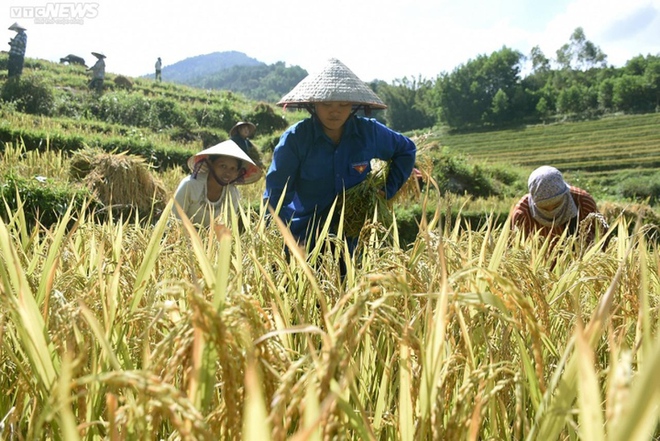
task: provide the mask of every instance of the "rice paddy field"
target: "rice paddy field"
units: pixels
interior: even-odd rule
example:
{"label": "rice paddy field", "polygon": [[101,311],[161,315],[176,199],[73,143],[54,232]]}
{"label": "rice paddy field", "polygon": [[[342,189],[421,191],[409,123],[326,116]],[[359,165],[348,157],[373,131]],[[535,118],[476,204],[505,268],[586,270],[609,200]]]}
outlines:
{"label": "rice paddy field", "polygon": [[[401,192],[394,207],[423,206],[417,236],[404,242],[393,206],[380,203],[365,211],[358,250],[352,257],[342,242],[324,232],[316,249],[299,250],[287,230],[260,202],[264,181],[241,188],[243,199],[237,215],[223,214],[210,229],[174,219],[171,193],[187,171],[171,163],[129,183],[162,195],[162,212],[145,216],[94,216],[85,206],[65,205],[56,223],[44,225],[30,221],[26,201],[17,193],[16,208],[0,219],[0,431],[1,440],[599,440],[618,441],[659,439],[660,370],[658,221],[651,206],[598,200],[611,229],[587,244],[582,231],[552,244],[538,237],[524,239],[498,218],[514,201],[489,201],[440,193],[431,178],[423,191]],[[422,148],[435,142],[483,162],[504,163],[527,170],[548,162],[566,171],[566,176],[606,176],[626,170],[641,174],[657,169],[659,116],[655,113],[484,134],[447,135],[440,132],[417,138]],[[17,176],[51,187],[73,185],[71,176],[99,160],[126,168],[149,162],[111,149],[122,140],[139,151],[167,157],[200,150],[198,144],[177,142],[160,130],[90,119],[82,115],[35,118],[5,106],[2,111],[0,177]],[[161,94],[186,104],[184,114],[201,107],[210,115],[231,100],[251,112],[253,104],[227,95],[135,81],[135,90],[144,95]],[[68,109],[86,80],[76,69],[39,62],[31,67],[67,89]],[[460,215],[468,211],[483,213],[478,228]],[[335,206],[350,221],[357,217],[346,203]],[[96,186],[108,176],[87,174],[85,179]],[[125,197],[135,195],[123,178]],[[269,134],[256,142],[264,146],[275,135]],[[117,93],[118,103],[133,97]],[[105,152],[90,156],[94,146]]]}
{"label": "rice paddy field", "polygon": [[[660,257],[655,242],[647,240],[652,227],[620,218],[609,219],[612,228],[594,244],[587,244],[579,233],[552,245],[538,237],[524,240],[515,232],[489,221],[476,231],[442,214],[462,200],[438,195],[431,185],[424,193],[404,195],[397,203],[418,202],[439,207],[422,221],[414,243],[400,244],[395,215],[390,225],[367,221],[355,257],[327,234],[315,250],[298,250],[286,229],[255,202],[261,188],[246,189],[239,215],[225,215],[209,230],[173,220],[171,201],[159,218],[146,225],[134,219],[111,218],[100,223],[83,211],[68,211],[51,227],[28,226],[20,209],[0,225],[0,417],[0,439],[113,440],[133,439],[204,440],[230,439],[255,440],[466,440],[647,440],[659,437],[658,407],[660,403],[658,314]],[[35,153],[13,160],[15,166],[64,175],[67,162],[54,153]],[[346,264],[345,275],[340,272],[340,259]]]}
{"label": "rice paddy field", "polygon": [[637,115],[615,115],[594,120],[530,126],[494,132],[463,134],[445,134],[438,132],[430,135],[429,140],[438,140],[443,144],[476,160],[507,164],[513,164],[532,169],[542,165],[551,164],[567,173],[576,172],[596,177],[630,169],[635,169],[644,172],[656,170],[660,164],[660,113]]}

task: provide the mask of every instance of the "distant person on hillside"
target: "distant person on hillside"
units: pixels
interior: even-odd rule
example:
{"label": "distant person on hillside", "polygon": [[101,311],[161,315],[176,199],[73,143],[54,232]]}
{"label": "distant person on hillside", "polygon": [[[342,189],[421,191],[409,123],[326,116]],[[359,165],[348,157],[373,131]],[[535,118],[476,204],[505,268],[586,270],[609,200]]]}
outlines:
{"label": "distant person on hillside", "polygon": [[260,153],[256,146],[251,142],[249,138],[253,137],[256,131],[256,126],[250,122],[240,121],[231,128],[229,134],[231,139],[261,168],[265,168],[262,162]]}
{"label": "distant person on hillside", "polygon": [[[564,181],[562,173],[556,168],[549,166],[542,166],[533,171],[530,175],[528,181],[529,193],[522,197],[512,210],[511,218],[512,228],[522,230],[527,238],[538,231],[545,237],[558,237],[568,228],[570,234],[576,234],[581,223],[589,216],[596,217],[605,233],[608,228],[607,224],[600,214],[595,201],[589,193],[582,189],[570,185]],[[587,240],[591,243],[595,237],[595,228],[591,228]]]}
{"label": "distant person on hillside", "polygon": [[[306,77],[278,102],[280,106],[307,109],[312,116],[293,125],[284,132],[274,150],[273,158],[266,176],[266,187],[264,198],[274,210],[283,197],[279,217],[289,226],[292,234],[302,246],[313,247],[320,231],[330,213],[331,206],[337,197],[341,198],[343,192],[365,181],[371,169],[371,160],[376,158],[389,162],[389,170],[385,186],[377,191],[378,196],[389,200],[397,193],[411,174],[416,159],[416,147],[412,140],[390,129],[376,120],[356,115],[361,108],[367,116],[372,109],[383,109],[387,107],[374,92],[339,60],[332,58],[320,73]],[[355,252],[358,242],[358,237],[345,237],[350,252]],[[338,213],[334,212],[330,234],[338,233]]]}
{"label": "distant person on hillside", "polygon": [[158,57],[156,62],[155,65],[155,81],[162,82],[161,70],[162,68],[162,62],[160,57]]}
{"label": "distant person on hillside", "polygon": [[17,77],[21,75],[22,73],[27,42],[27,36],[25,32],[26,28],[22,27],[17,23],[13,23],[8,29],[16,32],[16,36],[10,39],[9,43],[10,47],[8,59],[8,78]]}
{"label": "distant person on hillside", "polygon": [[89,88],[95,90],[100,94],[103,90],[103,86],[105,74],[105,60],[106,56],[102,53],[92,52],[92,54],[98,59],[94,65],[87,69],[87,71],[92,71],[92,78],[89,84]]}
{"label": "distant person on hillside", "polygon": [[[237,186],[256,182],[262,175],[261,169],[230,139],[204,150],[189,158],[188,165],[192,174],[183,179],[176,190],[174,198],[192,222],[202,226],[207,226],[211,225],[211,220],[222,214],[223,210],[231,208],[228,204],[237,212],[240,196]],[[177,218],[182,218],[175,208],[174,212]]]}

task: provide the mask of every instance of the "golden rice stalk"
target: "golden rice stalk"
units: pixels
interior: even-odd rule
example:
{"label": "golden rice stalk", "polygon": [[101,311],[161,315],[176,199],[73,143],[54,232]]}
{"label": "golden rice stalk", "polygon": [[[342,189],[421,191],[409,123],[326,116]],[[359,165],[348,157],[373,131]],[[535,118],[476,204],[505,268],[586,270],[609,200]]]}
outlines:
{"label": "golden rice stalk", "polygon": [[384,189],[389,171],[389,163],[376,159],[371,161],[372,170],[364,181],[345,191],[345,201],[340,200],[338,210],[342,209],[342,201],[344,212],[344,229],[348,237],[357,237],[360,232],[365,221],[373,217],[374,210],[378,208],[378,221],[388,227],[392,224],[392,218],[391,207],[393,203],[408,200],[417,200],[421,194],[419,178],[427,182],[433,171],[433,162],[431,157],[425,153],[425,149],[418,149],[416,157],[416,168],[399,190],[390,200],[386,200],[378,195],[379,191]]}
{"label": "golden rice stalk", "polygon": [[[365,221],[373,217],[374,210],[378,209],[378,221],[389,227],[393,221],[389,202],[379,195],[379,191],[385,188],[389,168],[388,164],[382,161],[374,160],[372,164],[372,170],[364,181],[345,191],[345,201],[340,200],[338,209],[342,208],[343,202],[344,218],[344,230],[348,237],[358,237]],[[420,194],[416,176],[412,174],[397,193],[390,201],[400,200],[407,196]]]}

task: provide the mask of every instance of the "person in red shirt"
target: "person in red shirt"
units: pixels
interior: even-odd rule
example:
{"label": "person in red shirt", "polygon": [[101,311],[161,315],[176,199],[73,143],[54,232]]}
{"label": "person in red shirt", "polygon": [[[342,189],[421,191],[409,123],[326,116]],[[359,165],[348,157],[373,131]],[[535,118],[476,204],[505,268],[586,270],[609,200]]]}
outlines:
{"label": "person in red shirt", "polygon": [[[544,236],[558,237],[568,228],[570,234],[574,234],[583,220],[593,213],[597,215],[603,229],[607,231],[607,225],[598,210],[595,200],[587,191],[570,185],[564,181],[562,173],[556,168],[549,166],[542,166],[533,171],[529,177],[528,182],[529,193],[522,197],[512,209],[511,218],[512,229],[521,229],[527,238],[538,231]],[[594,228],[590,228],[588,240],[592,241],[595,236]]]}

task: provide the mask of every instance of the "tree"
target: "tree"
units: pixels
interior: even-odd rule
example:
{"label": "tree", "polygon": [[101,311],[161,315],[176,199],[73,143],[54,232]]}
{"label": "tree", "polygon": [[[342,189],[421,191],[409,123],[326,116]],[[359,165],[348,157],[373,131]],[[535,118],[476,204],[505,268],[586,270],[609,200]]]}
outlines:
{"label": "tree", "polygon": [[[522,53],[504,47],[499,51],[494,52],[489,56],[481,55],[454,70],[451,74],[445,74],[439,77],[436,83],[435,92],[440,108],[440,119],[454,129],[463,129],[488,125],[506,123],[511,120],[512,114],[507,111],[507,118],[503,120],[502,106],[503,100],[502,94],[507,97],[508,102],[512,96],[519,97],[517,89],[521,89],[520,76]],[[497,106],[493,102],[499,91],[501,91]],[[496,116],[494,110],[499,112]]]}
{"label": "tree", "polygon": [[584,70],[595,67],[605,67],[606,63],[607,55],[602,52],[601,49],[586,38],[582,27],[578,27],[574,31],[570,38],[569,43],[565,44],[556,52],[557,58],[557,62],[561,69],[572,70]]}
{"label": "tree", "polygon": [[615,81],[613,89],[613,102],[618,110],[628,112],[642,112],[652,110],[653,101],[649,100],[649,96],[646,88],[644,78],[639,76],[625,75]]}
{"label": "tree", "polygon": [[499,123],[503,123],[510,120],[510,107],[509,98],[505,92],[500,88],[495,95],[492,102],[492,118],[493,122]]}
{"label": "tree", "polygon": [[600,83],[598,94],[598,105],[601,110],[612,110],[614,107],[613,95],[615,79],[606,79]]}
{"label": "tree", "polygon": [[382,82],[377,85],[377,93],[388,106],[385,113],[385,117],[388,124],[391,128],[400,131],[408,131],[433,126],[436,119],[434,112],[429,102],[429,95],[433,85],[431,81],[420,78],[416,79],[410,79],[406,78],[394,80],[391,85]]}
{"label": "tree", "polygon": [[545,121],[549,115],[550,111],[548,104],[545,98],[541,97],[538,102],[536,106],[536,110],[539,115],[543,121]]}
{"label": "tree", "polygon": [[655,105],[655,112],[660,111],[660,56],[653,56],[649,55],[647,58],[647,64],[644,73],[644,78],[648,88],[649,94]]}
{"label": "tree", "polygon": [[551,68],[550,64],[550,60],[544,55],[539,46],[534,46],[530,52],[530,57],[532,64],[532,71],[536,73],[547,73]]}
{"label": "tree", "polygon": [[586,108],[583,97],[587,96],[583,86],[573,85],[572,86],[559,92],[557,100],[557,112],[564,114],[578,114],[584,112]]}

